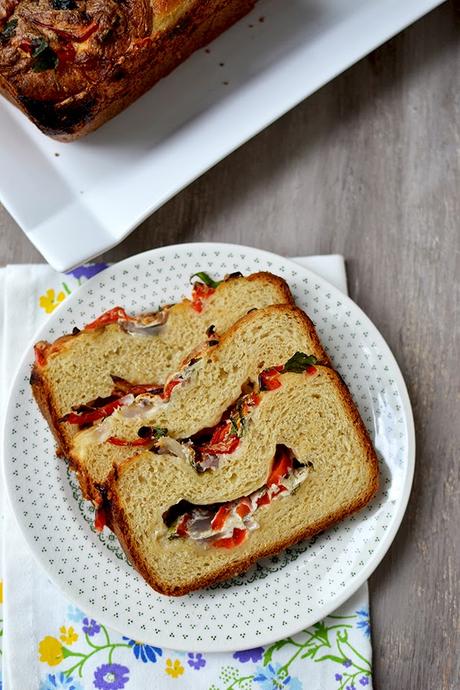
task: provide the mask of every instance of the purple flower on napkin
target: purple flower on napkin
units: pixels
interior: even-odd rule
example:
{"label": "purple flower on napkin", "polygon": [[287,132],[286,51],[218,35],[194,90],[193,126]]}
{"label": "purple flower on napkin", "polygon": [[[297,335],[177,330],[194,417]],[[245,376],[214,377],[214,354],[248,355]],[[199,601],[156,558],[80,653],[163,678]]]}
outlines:
{"label": "purple flower on napkin", "polygon": [[136,659],[140,660],[144,663],[150,662],[155,663],[157,662],[157,657],[162,656],[162,649],[151,645],[141,643],[124,636],[123,635],[123,639],[127,641],[133,652]]}
{"label": "purple flower on napkin", "polygon": [[338,681],[342,680],[343,677],[342,674],[336,673],[335,676],[335,680]]}
{"label": "purple flower on napkin", "polygon": [[57,674],[49,674],[46,679],[42,680],[40,687],[40,690],[83,690],[83,689],[80,683],[76,681],[70,676],[67,677],[64,672]]}
{"label": "purple flower on napkin", "polygon": [[129,679],[129,669],[126,667],[119,664],[110,663],[112,664],[104,664],[97,668],[94,673],[94,686],[99,690],[122,690]]}
{"label": "purple flower on napkin", "polygon": [[83,624],[82,628],[84,633],[91,637],[100,632],[101,626],[93,619],[88,619],[86,616],[83,620]]}
{"label": "purple flower on napkin", "polygon": [[356,611],[357,615],[358,615],[359,619],[357,623],[357,627],[361,629],[368,638],[370,638],[371,632],[369,613],[368,609],[363,608]]}
{"label": "purple flower on napkin", "polygon": [[285,672],[282,667],[279,663],[276,664],[268,664],[268,666],[256,668],[256,674],[252,680],[260,684],[260,690],[267,690],[282,689],[286,688],[286,690],[302,690],[302,683],[296,678],[292,677]]}
{"label": "purple flower on napkin", "polygon": [[89,279],[103,270],[108,267],[107,263],[100,262],[98,263],[83,265],[77,267],[72,270],[67,272],[68,275],[74,276],[77,280],[81,280],[81,278]]}
{"label": "purple flower on napkin", "polygon": [[206,665],[206,661],[201,653],[188,653],[188,660],[187,662],[190,667],[196,669],[194,670],[198,670]]}
{"label": "purple flower on napkin", "polygon": [[259,647],[255,648],[241,651],[238,651],[233,654],[233,658],[238,659],[241,663],[245,663],[251,661],[255,663],[259,661],[262,657],[264,652],[264,647]]}
{"label": "purple flower on napkin", "polygon": [[360,681],[359,681],[362,686],[366,686],[369,685],[369,677],[365,676],[364,676],[360,678]]}
{"label": "purple flower on napkin", "polygon": [[349,659],[345,659],[342,663],[344,667],[348,668],[352,665],[352,661]]}

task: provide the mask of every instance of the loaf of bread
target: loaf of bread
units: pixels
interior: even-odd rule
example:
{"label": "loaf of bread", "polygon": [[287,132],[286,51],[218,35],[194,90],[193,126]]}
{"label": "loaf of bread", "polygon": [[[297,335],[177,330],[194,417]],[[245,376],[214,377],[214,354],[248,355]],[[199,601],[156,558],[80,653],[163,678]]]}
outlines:
{"label": "loaf of bread", "polygon": [[276,388],[260,392],[258,403],[248,418],[238,446],[232,454],[221,456],[217,467],[199,474],[184,457],[145,451],[116,466],[108,481],[108,495],[111,508],[111,524],[132,563],[152,587],[163,594],[181,595],[241,572],[262,557],[276,553],[294,543],[318,533],[364,506],[376,493],[378,482],[378,463],[367,434],[346,388],[336,373],[329,368],[315,365],[306,373],[280,373]]}
{"label": "loaf of bread", "polygon": [[[213,288],[198,280],[194,283],[192,298],[165,308],[155,314],[141,315],[136,319],[125,314],[124,310],[117,308],[107,312],[95,322],[72,334],[61,337],[52,343],[42,342],[35,344],[36,358],[31,377],[33,393],[54,434],[62,454],[67,455],[73,435],[78,431],[78,426],[65,421],[65,416],[74,409],[96,399],[107,399],[108,404],[114,388],[122,386],[120,379],[135,384],[163,385],[169,375],[178,369],[183,358],[194,348],[206,341],[206,330],[213,325],[216,332],[222,334],[235,322],[249,311],[275,304],[293,304],[293,298],[287,285],[283,279],[266,272],[259,272],[246,277],[234,274]],[[199,273],[209,282],[207,274]]]}
{"label": "loaf of bread", "polygon": [[316,361],[327,364],[329,360],[320,343],[313,325],[307,316],[296,307],[288,305],[274,305],[253,311],[239,320],[215,343],[207,345],[201,352],[192,354],[181,370],[171,375],[161,394],[146,393],[129,399],[109,416],[87,429],[80,431],[72,439],[67,458],[77,470],[85,495],[96,501],[115,462],[123,460],[136,453],[142,440],[139,436],[139,429],[146,427],[167,429],[168,436],[177,439],[187,438],[218,423],[225,412],[246,387],[257,384],[260,372],[265,369],[283,363],[299,350],[314,356]]}
{"label": "loaf of bread", "polygon": [[129,0],[122,2],[114,0],[3,0],[0,4],[0,90],[16,105],[46,134],[62,141],[74,140],[94,130],[121,111],[199,48],[205,45],[253,8],[256,0]]}

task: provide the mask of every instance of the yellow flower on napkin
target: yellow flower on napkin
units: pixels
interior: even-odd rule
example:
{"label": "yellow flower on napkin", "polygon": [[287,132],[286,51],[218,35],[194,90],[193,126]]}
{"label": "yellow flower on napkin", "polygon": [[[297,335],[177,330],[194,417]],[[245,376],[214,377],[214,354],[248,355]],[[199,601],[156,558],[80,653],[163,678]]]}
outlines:
{"label": "yellow flower on napkin", "polygon": [[179,660],[174,660],[174,663],[169,657],[166,661],[166,665],[165,672],[173,678],[177,678],[184,673],[184,668],[181,664]]}
{"label": "yellow flower on napkin", "polygon": [[44,309],[46,313],[52,313],[57,306],[65,299],[65,294],[61,291],[56,294],[54,289],[48,289],[45,294],[40,296],[39,301],[39,305]]}
{"label": "yellow flower on napkin", "polygon": [[60,629],[60,634],[61,632],[60,639],[65,644],[71,645],[78,640],[78,635],[75,631],[71,625],[68,629],[63,625]]}
{"label": "yellow flower on napkin", "polygon": [[55,666],[62,662],[64,657],[62,645],[56,638],[47,635],[39,644],[38,648],[40,655],[40,661],[47,663],[51,666]]}

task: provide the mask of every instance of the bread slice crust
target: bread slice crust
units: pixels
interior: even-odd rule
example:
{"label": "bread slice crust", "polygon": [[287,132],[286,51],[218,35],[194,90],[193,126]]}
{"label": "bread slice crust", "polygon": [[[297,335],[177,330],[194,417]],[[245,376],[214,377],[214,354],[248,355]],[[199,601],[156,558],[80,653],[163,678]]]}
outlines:
{"label": "bread slice crust", "polygon": [[[135,537],[131,533],[130,524],[117,489],[119,481],[127,471],[143,458],[142,453],[130,458],[114,467],[107,482],[110,510],[110,519],[111,527],[118,538],[129,560],[151,587],[162,594],[169,596],[181,596],[196,590],[213,585],[245,571],[258,560],[275,554],[301,541],[314,536],[350,516],[364,507],[376,494],[379,484],[379,470],[377,457],[364,424],[345,384],[338,374],[330,369],[324,369],[323,373],[330,378],[336,388],[350,422],[358,436],[362,448],[363,458],[368,474],[367,488],[339,510],[333,511],[314,522],[299,528],[276,543],[265,546],[235,562],[221,567],[218,571],[209,576],[197,577],[187,584],[174,584],[160,579],[147,565]],[[280,499],[288,502],[289,498]]]}

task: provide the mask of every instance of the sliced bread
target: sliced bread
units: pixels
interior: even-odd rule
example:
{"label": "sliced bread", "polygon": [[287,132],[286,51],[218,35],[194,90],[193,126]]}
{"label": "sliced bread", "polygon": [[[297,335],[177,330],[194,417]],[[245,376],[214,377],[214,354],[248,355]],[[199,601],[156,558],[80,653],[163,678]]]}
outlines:
{"label": "sliced bread", "polygon": [[186,299],[155,314],[142,315],[136,319],[126,316],[123,309],[113,310],[80,331],[76,329],[74,334],[61,337],[52,343],[42,342],[36,344],[36,360],[31,377],[33,393],[54,434],[62,453],[67,456],[71,439],[79,428],[61,419],[74,408],[98,398],[110,397],[114,387],[112,376],[119,377],[134,384],[163,384],[170,373],[176,370],[185,356],[205,339],[207,329],[213,324],[218,333],[223,333],[236,321],[250,310],[262,308],[272,304],[293,304],[293,298],[284,279],[266,272],[259,272],[246,277],[233,276],[216,284],[204,274],[198,274],[211,285],[198,281],[194,285],[192,299]]}
{"label": "sliced bread", "polygon": [[287,361],[297,351],[306,352],[322,364],[328,364],[329,360],[321,345],[311,321],[302,311],[292,306],[274,305],[249,313],[234,324],[216,344],[206,346],[201,353],[196,353],[180,372],[173,374],[163,390],[171,392],[161,395],[143,394],[132,400],[128,397],[123,405],[102,421],[87,429],[81,431],[72,438],[68,458],[77,471],[85,495],[96,502],[114,463],[136,454],[140,442],[139,431],[145,427],[166,428],[169,436],[175,438],[187,438],[206,428],[215,426],[229,406],[237,400],[247,385],[257,384],[260,371]]}
{"label": "sliced bread", "polygon": [[[230,455],[221,457],[218,467],[199,474],[185,457],[144,451],[113,468],[108,480],[108,496],[110,501],[111,523],[131,562],[154,589],[166,595],[182,595],[243,571],[260,558],[276,553],[294,543],[318,533],[363,507],[375,494],[378,484],[378,462],[366,431],[347,389],[337,374],[329,368],[315,365],[307,373],[280,373],[277,387],[261,393],[258,404],[250,415],[238,448]],[[284,468],[273,464],[278,450],[284,447],[292,458]],[[209,536],[210,525],[217,536]],[[230,518],[230,535],[227,525]]]}

